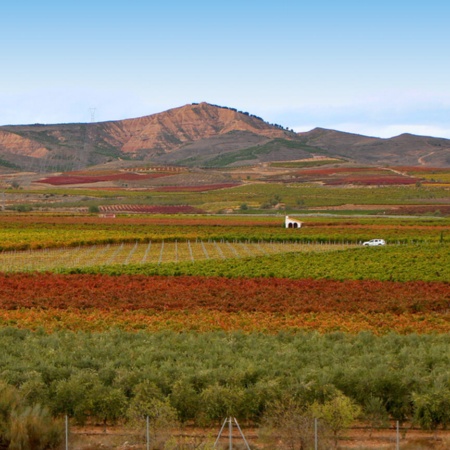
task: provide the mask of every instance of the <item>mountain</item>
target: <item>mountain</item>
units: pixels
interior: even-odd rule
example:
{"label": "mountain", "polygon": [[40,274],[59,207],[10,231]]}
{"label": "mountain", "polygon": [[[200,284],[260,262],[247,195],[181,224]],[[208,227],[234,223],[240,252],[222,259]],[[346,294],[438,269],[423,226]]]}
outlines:
{"label": "mountain", "polygon": [[386,139],[365,136],[319,128],[302,134],[306,143],[313,147],[319,147],[333,154],[359,163],[385,165],[408,165],[415,166],[424,165],[432,167],[450,167],[450,139],[403,134],[392,138]]}
{"label": "mountain", "polygon": [[317,128],[307,133],[295,133],[276,124],[269,124],[257,116],[231,108],[201,103],[187,105],[160,113],[133,119],[97,123],[41,125],[0,126],[0,167],[41,172],[74,170],[113,161],[139,161],[155,164],[174,164],[190,166],[219,167],[253,164],[261,162],[302,159],[320,155],[345,158],[353,162],[367,164],[375,163],[411,165],[450,166],[450,140],[409,135],[403,135],[390,139],[382,139]]}

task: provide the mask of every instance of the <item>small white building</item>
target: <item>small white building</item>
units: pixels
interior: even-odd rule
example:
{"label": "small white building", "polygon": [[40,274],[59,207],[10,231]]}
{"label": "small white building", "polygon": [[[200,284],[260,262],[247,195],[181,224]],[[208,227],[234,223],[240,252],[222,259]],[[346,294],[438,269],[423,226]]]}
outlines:
{"label": "small white building", "polygon": [[288,228],[301,228],[302,226],[302,222],[298,220],[293,219],[288,216],[286,216],[285,219],[285,227]]}

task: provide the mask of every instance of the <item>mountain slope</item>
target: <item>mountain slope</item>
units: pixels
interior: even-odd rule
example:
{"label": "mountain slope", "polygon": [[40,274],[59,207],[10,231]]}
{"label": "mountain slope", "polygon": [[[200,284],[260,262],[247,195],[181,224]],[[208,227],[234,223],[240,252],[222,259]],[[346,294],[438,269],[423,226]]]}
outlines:
{"label": "mountain slope", "polygon": [[446,139],[406,134],[387,139],[371,137],[319,128],[301,134],[307,144],[314,147],[320,147],[337,156],[341,156],[359,163],[368,164],[395,165],[424,165],[438,167],[450,166],[450,140]]}
{"label": "mountain slope", "polygon": [[359,164],[450,166],[450,140],[406,134],[389,139],[383,139],[318,128],[305,133],[295,133],[280,126],[267,123],[258,117],[230,108],[201,103],[187,105],[160,113],[133,119],[85,124],[71,124],[8,126],[0,127],[0,166],[42,172],[75,170],[112,161],[127,160],[143,161],[158,164],[177,164],[193,166],[220,167],[251,164],[262,162],[303,159],[318,155],[344,158]]}
{"label": "mountain slope", "polygon": [[228,108],[202,103],[188,105],[157,114],[126,120],[87,124],[8,126],[0,127],[0,154],[3,159],[29,169],[68,170],[109,161],[120,158],[157,161],[164,162],[164,156],[175,152],[184,147],[191,146],[187,153],[197,150],[191,147],[197,143],[208,152],[208,140],[213,139],[213,152],[237,150],[260,143],[264,143],[277,138],[296,139],[296,134],[265,122],[260,118]]}

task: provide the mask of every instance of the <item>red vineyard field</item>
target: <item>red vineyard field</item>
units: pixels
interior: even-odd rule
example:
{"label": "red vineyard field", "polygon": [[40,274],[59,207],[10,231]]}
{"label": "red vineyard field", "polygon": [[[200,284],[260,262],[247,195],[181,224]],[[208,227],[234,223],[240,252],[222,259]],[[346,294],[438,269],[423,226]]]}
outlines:
{"label": "red vineyard field", "polygon": [[91,176],[69,175],[54,176],[39,180],[38,182],[58,186],[63,185],[80,184],[84,184],[108,181],[132,181],[164,177],[170,175],[166,173],[138,174],[134,173],[117,173],[119,174],[114,174]]}
{"label": "red vineyard field", "polygon": [[335,167],[328,168],[304,169],[291,173],[289,178],[279,178],[275,177],[274,180],[293,182],[314,182],[318,181],[326,185],[333,186],[348,185],[373,186],[413,185],[419,182],[421,179],[396,170],[358,167]]}
{"label": "red vineyard field", "polygon": [[43,274],[39,275],[19,274],[0,277],[0,324],[32,328],[43,327],[50,331],[61,328],[102,330],[114,326],[129,330],[155,330],[168,329],[180,331],[192,330],[209,331],[217,329],[270,332],[285,330],[314,329],[322,332],[333,331],[359,332],[367,329],[379,334],[390,331],[427,333],[434,332],[445,333],[450,331],[450,287],[449,283],[352,281],[265,279],[231,279],[216,277],[165,277]]}
{"label": "red vineyard field", "polygon": [[275,278],[256,279],[252,278],[233,279],[218,277],[181,276],[177,277],[126,275],[115,276],[101,275],[16,274],[0,276],[0,309],[34,308],[94,308],[131,310],[148,309],[161,311],[202,309],[232,312],[248,311],[296,314],[308,312],[342,312],[405,313],[425,312],[446,313],[450,307],[450,284],[443,282],[393,282],[371,281],[295,280]]}
{"label": "red vineyard field", "polygon": [[300,174],[312,176],[316,176],[317,175],[321,176],[325,175],[344,174],[362,174],[387,173],[384,171],[371,167],[335,167],[331,168],[306,169],[304,169],[298,172]]}

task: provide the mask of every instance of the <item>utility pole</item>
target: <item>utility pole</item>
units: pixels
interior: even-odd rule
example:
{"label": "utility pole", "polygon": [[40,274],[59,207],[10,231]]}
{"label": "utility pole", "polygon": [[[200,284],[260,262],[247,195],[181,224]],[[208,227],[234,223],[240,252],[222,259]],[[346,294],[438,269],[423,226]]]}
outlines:
{"label": "utility pole", "polygon": [[90,111],[91,123],[94,123],[95,121],[95,113],[97,108],[93,107],[90,107],[89,110]]}

